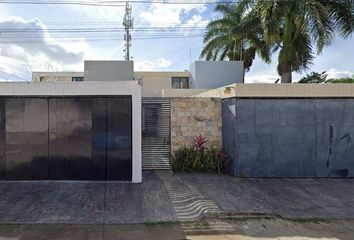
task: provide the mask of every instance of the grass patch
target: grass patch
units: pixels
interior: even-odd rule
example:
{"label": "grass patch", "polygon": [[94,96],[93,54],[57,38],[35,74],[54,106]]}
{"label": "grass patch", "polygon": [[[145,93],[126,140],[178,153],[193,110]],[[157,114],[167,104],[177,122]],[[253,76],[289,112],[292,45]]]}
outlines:
{"label": "grass patch", "polygon": [[167,226],[180,225],[186,225],[193,226],[198,229],[207,229],[209,228],[209,224],[207,220],[198,220],[194,221],[181,221],[183,222],[177,221],[166,221],[150,222],[146,222],[143,224],[147,227]]}
{"label": "grass patch", "polygon": [[317,218],[296,218],[294,219],[288,219],[291,221],[295,223],[304,224],[312,223],[313,224],[318,224],[327,222],[329,222],[323,219]]}
{"label": "grass patch", "polygon": [[200,221],[195,222],[194,227],[197,229],[209,229],[209,225],[210,226],[208,221],[204,220],[200,220]]}
{"label": "grass patch", "polygon": [[163,226],[168,226],[177,225],[181,223],[177,221],[160,221],[158,222],[145,222],[144,225],[148,227]]}

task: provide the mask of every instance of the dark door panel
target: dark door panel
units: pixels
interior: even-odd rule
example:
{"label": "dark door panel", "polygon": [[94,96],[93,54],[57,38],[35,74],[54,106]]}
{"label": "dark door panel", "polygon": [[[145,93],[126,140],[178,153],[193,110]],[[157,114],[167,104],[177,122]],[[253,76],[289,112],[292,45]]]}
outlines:
{"label": "dark door panel", "polygon": [[6,178],[12,180],[35,180],[48,179],[48,103],[46,98],[10,98],[5,100],[5,129],[6,169]]}
{"label": "dark door panel", "polygon": [[95,98],[93,101],[93,113],[92,117],[93,122],[92,131],[92,151],[93,173],[93,177],[92,175],[93,180],[105,180],[105,172],[107,153],[106,155],[107,149],[107,117],[106,110],[107,98]]}
{"label": "dark door panel", "polygon": [[92,179],[92,137],[92,98],[57,98],[55,99],[49,99],[49,107],[50,111],[49,116],[49,148],[50,170],[50,178],[56,180],[88,180]]}
{"label": "dark door panel", "polygon": [[6,176],[6,164],[5,145],[5,120],[6,122],[5,113],[5,100],[4,98],[0,98],[0,179],[4,179]]}
{"label": "dark door panel", "polygon": [[132,101],[131,97],[121,97],[117,98],[108,98],[107,101],[107,159],[106,180],[132,181]]}

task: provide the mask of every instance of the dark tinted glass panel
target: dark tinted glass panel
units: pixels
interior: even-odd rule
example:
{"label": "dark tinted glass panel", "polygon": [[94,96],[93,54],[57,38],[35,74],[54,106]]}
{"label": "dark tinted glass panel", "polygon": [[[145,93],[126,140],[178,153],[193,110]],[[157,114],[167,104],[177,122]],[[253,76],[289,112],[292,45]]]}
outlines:
{"label": "dark tinted glass panel", "polygon": [[6,170],[5,159],[6,161],[5,152],[5,102],[4,98],[0,98],[0,179],[4,179],[6,176]]}
{"label": "dark tinted glass panel", "polygon": [[182,77],[181,79],[180,77],[180,87],[184,89],[188,89],[189,88],[189,84],[188,80],[190,80],[186,77]]}
{"label": "dark tinted glass panel", "polygon": [[181,88],[180,87],[180,82],[178,77],[172,77],[172,88],[177,89]]}
{"label": "dark tinted glass panel", "polygon": [[84,77],[72,77],[72,81],[84,81]]}
{"label": "dark tinted glass panel", "polygon": [[49,116],[50,121],[49,130],[49,140],[50,178],[52,179],[65,180],[87,180],[92,179],[92,173],[93,169],[92,164],[92,98],[57,98],[55,99],[49,99],[49,107],[50,111]]}
{"label": "dark tinted glass panel", "polygon": [[107,171],[107,180],[131,181],[132,177],[132,102],[131,97],[119,97],[115,98],[107,98]]}
{"label": "dark tinted glass panel", "polygon": [[93,176],[92,176],[94,180],[105,180],[105,170],[106,152],[107,140],[106,111],[106,102],[107,102],[106,98],[95,98],[93,101],[93,113],[92,118],[93,116],[92,137],[92,152],[93,172]]}
{"label": "dark tinted glass panel", "polygon": [[48,179],[48,104],[47,99],[35,98],[7,98],[5,102],[5,116],[6,146],[6,171],[7,179],[25,180]]}
{"label": "dark tinted glass panel", "polygon": [[172,77],[172,88],[179,89],[188,89],[189,87],[189,78],[187,77]]}

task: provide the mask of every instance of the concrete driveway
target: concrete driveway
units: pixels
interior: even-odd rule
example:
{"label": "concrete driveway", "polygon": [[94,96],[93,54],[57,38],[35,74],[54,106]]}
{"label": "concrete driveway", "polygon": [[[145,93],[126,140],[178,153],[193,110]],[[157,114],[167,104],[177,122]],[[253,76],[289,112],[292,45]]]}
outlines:
{"label": "concrete driveway", "polygon": [[354,179],[236,179],[225,175],[221,176],[197,174],[192,175],[184,174],[175,175],[165,171],[156,172],[150,171],[143,174],[143,184],[108,182],[0,182],[0,223],[60,223],[83,224],[107,224],[136,223],[195,220],[208,214],[224,214],[228,213],[237,214],[261,213],[277,215],[288,218],[326,218],[337,219],[354,218]]}

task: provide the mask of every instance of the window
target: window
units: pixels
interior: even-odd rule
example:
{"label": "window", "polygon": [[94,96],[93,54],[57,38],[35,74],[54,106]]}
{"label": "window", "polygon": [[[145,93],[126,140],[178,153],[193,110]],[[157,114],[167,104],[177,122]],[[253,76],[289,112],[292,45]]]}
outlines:
{"label": "window", "polygon": [[84,81],[84,77],[72,77],[72,81]]}
{"label": "window", "polygon": [[172,77],[172,88],[177,89],[188,89],[189,87],[189,78],[187,77]]}

